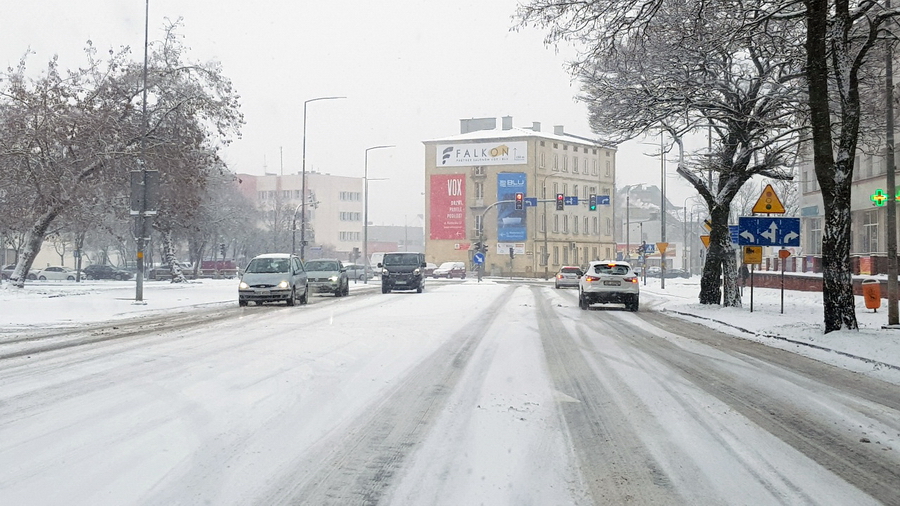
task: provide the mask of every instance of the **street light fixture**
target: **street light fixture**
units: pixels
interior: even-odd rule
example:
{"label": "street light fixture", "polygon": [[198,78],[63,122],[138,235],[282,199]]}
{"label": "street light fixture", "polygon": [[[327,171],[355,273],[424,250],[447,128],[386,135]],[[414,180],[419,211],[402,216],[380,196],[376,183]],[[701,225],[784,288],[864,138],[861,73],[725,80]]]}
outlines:
{"label": "street light fixture", "polygon": [[305,167],[306,155],[306,136],[307,114],[307,104],[311,102],[326,100],[342,99],[347,97],[341,96],[329,96],[325,97],[318,97],[304,101],[303,124],[302,153],[302,183],[301,202],[300,207],[302,208],[301,217],[301,241],[300,256],[301,260],[305,260],[305,250],[306,240],[305,236],[306,224],[306,202],[307,198],[306,193],[306,171]]}
{"label": "street light fixture", "polygon": [[367,233],[368,227],[368,155],[371,150],[391,148],[396,147],[393,145],[377,145],[365,149],[364,182],[364,214],[363,237],[363,248],[364,268],[365,272],[364,279],[364,284],[367,284],[368,280],[369,268],[368,243],[368,235]]}

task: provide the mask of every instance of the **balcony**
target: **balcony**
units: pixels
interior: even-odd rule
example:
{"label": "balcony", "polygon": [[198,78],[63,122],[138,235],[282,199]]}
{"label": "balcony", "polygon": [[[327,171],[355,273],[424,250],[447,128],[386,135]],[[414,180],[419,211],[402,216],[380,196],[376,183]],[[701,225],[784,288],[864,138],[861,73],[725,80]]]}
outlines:
{"label": "balcony", "polygon": [[484,199],[482,198],[476,198],[473,200],[473,204],[469,207],[476,208],[484,208],[485,206]]}

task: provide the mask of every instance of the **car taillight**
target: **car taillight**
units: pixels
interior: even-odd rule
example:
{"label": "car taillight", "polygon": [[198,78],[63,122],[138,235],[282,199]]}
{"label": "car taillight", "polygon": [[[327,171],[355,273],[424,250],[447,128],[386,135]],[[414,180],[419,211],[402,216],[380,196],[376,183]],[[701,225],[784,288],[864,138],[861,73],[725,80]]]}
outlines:
{"label": "car taillight", "polygon": [[562,279],[563,277],[563,275],[562,274],[558,274],[557,277],[557,279]]}
{"label": "car taillight", "polygon": [[597,277],[588,275],[585,276],[585,281],[590,282],[597,281],[601,278]]}
{"label": "car taillight", "polygon": [[623,279],[627,282],[636,283],[638,283],[638,278],[636,277],[626,277]]}

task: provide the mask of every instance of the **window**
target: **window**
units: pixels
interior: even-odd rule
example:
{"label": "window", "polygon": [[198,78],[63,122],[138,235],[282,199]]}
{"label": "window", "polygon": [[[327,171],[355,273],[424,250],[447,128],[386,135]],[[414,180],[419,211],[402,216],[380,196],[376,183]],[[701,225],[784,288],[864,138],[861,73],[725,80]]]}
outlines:
{"label": "window", "polygon": [[553,168],[554,171],[559,171],[559,155],[556,153],[554,153],[554,157]]}
{"label": "window", "polygon": [[340,212],[340,221],[361,221],[361,213],[357,212]]}
{"label": "window", "polygon": [[483,232],[483,225],[482,218],[484,218],[480,215],[476,214],[475,217],[475,225],[476,233],[480,236]]}
{"label": "window", "polygon": [[563,247],[563,264],[569,264],[569,248],[567,247]]}
{"label": "window", "polygon": [[573,184],[573,188],[572,195],[573,195],[577,197],[578,195],[578,186],[576,183],[574,186]]}
{"label": "window", "polygon": [[540,231],[543,232],[546,230],[546,214],[542,214],[541,216],[540,227]]}
{"label": "window", "polygon": [[596,160],[594,160],[591,174],[595,176],[598,175],[598,161]]}
{"label": "window", "polygon": [[563,219],[563,233],[569,234],[569,216],[564,214]]}
{"label": "window", "polygon": [[577,217],[573,217],[573,234],[577,235],[579,232],[579,221]]}
{"label": "window", "polygon": [[555,265],[559,265],[559,247],[554,245],[553,250],[553,264]]}
{"label": "window", "polygon": [[578,173],[578,157],[576,156],[577,157],[573,157],[573,165],[572,172],[576,174]]}
{"label": "window", "polygon": [[[540,154],[540,168],[545,168],[545,154],[546,153],[542,152]],[[543,142],[541,142],[541,145],[543,145]]]}
{"label": "window", "polygon": [[585,235],[589,235],[589,217],[584,217],[583,230],[583,234]]}
{"label": "window", "polygon": [[568,157],[564,155],[563,158],[563,164],[562,171],[564,172],[568,172]]}
{"label": "window", "polygon": [[361,239],[361,232],[340,232],[339,237],[340,237],[340,241],[345,242],[359,242]]}
{"label": "window", "polygon": [[301,190],[294,190],[294,198],[296,199],[300,199],[301,197]]}
{"label": "window", "polygon": [[[597,246],[592,248],[593,258],[599,260],[598,254],[598,250]],[[609,258],[608,256],[607,258]]]}
{"label": "window", "polygon": [[595,235],[599,235],[599,218],[594,216],[593,221],[593,234]]}
{"label": "window", "polygon": [[573,262],[574,264],[578,264],[579,262],[579,251],[577,248],[573,248]]}
{"label": "window", "polygon": [[267,200],[266,199],[267,193],[264,191],[259,191],[258,194],[258,200],[263,201]]}
{"label": "window", "polygon": [[605,176],[609,177],[611,172],[611,163],[610,161],[606,161],[606,169]]}
{"label": "window", "polygon": [[554,234],[559,232],[559,215],[555,213],[554,217],[554,221],[553,230]]}
{"label": "window", "polygon": [[606,220],[606,230],[605,235],[611,235],[612,233],[612,223],[611,218],[607,217]]}
{"label": "window", "polygon": [[878,211],[873,210],[864,212],[864,217],[863,229],[861,233],[861,237],[860,252],[873,253],[878,251]]}
{"label": "window", "polygon": [[539,261],[539,265],[547,265],[548,260],[545,247],[542,244],[539,248],[539,252],[540,256]]}
{"label": "window", "polygon": [[[585,157],[583,161],[582,173],[584,174],[588,174],[588,159]],[[587,150],[585,147],[585,152],[587,152]]]}
{"label": "window", "polygon": [[475,182],[474,185],[475,198],[478,199],[483,199],[484,197],[484,183],[482,182]]}
{"label": "window", "polygon": [[823,220],[820,218],[811,218],[806,220],[807,230],[807,244],[805,245],[805,249],[814,255],[822,255],[822,250],[821,244],[822,242],[822,224]]}
{"label": "window", "polygon": [[282,197],[285,199],[290,199],[291,197],[291,191],[289,190],[283,190],[282,193]]}
{"label": "window", "polygon": [[351,192],[341,191],[338,198],[342,201],[357,201],[355,202],[361,201],[361,192]]}

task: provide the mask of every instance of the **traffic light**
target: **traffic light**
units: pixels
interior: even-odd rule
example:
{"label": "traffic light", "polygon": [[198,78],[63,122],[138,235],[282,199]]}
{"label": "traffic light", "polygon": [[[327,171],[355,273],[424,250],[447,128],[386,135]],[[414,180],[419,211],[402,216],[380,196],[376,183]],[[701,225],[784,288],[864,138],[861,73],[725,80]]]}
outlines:
{"label": "traffic light", "polygon": [[514,259],[514,248],[512,247],[509,248],[509,253],[510,259]]}
{"label": "traffic light", "polygon": [[222,243],[218,246],[220,246],[220,252],[223,257],[225,257],[226,253],[226,244],[224,243]]}
{"label": "traffic light", "polygon": [[522,210],[524,207],[524,193],[515,193],[515,209],[518,210]]}
{"label": "traffic light", "polygon": [[564,209],[565,202],[564,199],[564,194],[560,193],[559,192],[556,196],[556,210],[560,211]]}
{"label": "traffic light", "polygon": [[597,197],[594,193],[589,196],[589,207],[590,211],[595,211],[597,208]]}

